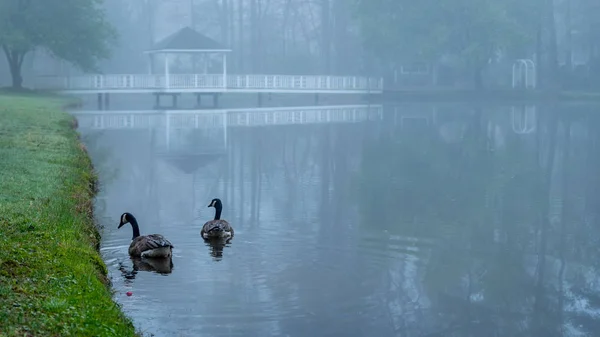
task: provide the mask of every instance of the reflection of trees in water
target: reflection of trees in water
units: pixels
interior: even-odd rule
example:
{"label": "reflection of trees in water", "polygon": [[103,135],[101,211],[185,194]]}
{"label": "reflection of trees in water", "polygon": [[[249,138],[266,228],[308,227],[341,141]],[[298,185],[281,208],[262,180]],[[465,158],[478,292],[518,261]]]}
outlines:
{"label": "reflection of trees in water", "polygon": [[[301,125],[259,128],[238,129],[230,133],[229,182],[229,202],[235,212],[236,228],[248,232],[255,229],[272,236],[262,237],[264,243],[246,254],[252,254],[258,263],[268,261],[274,268],[263,276],[271,280],[260,290],[248,295],[249,304],[258,297],[273,299],[273,311],[282,303],[281,313],[292,308],[304,308],[315,311],[310,322],[331,323],[322,313],[339,310],[340,301],[367,295],[372,290],[361,288],[355,282],[350,285],[340,284],[339,275],[354,275],[357,270],[357,259],[352,254],[339,260],[339,254],[328,254],[329,246],[342,247],[354,244],[348,232],[353,217],[345,196],[348,183],[348,172],[356,165],[363,134],[368,132],[363,125],[357,124],[342,125]],[[303,321],[286,320],[281,323],[283,329],[291,333],[307,322]],[[314,274],[315,261],[324,265],[331,265],[335,271],[328,275]],[[314,304],[316,288],[328,289],[325,295],[332,299],[329,303],[320,302]],[[240,271],[240,277],[250,284],[256,282],[249,277],[253,274]],[[275,245],[274,251],[261,247]],[[286,248],[281,251],[282,239]],[[347,322],[358,326],[361,322]],[[276,252],[275,256],[269,256],[270,252]]]}
{"label": "reflection of trees in water", "polygon": [[102,141],[106,136],[104,131],[95,131],[82,135],[82,141],[86,146],[89,154],[93,161],[94,169],[98,175],[100,180],[99,183],[104,185],[108,185],[117,178],[119,171],[118,169],[119,165],[116,165],[114,156],[110,157],[114,152],[111,148],[111,144],[107,144],[106,142]]}
{"label": "reflection of trees in water", "polygon": [[[286,126],[262,129],[258,128],[240,129],[230,133],[230,156],[228,165],[229,175],[228,193],[234,197],[232,201],[241,217],[256,224],[263,189],[268,189],[273,198],[265,202],[274,202],[273,208],[285,210],[281,215],[288,221],[301,218],[305,219],[308,214],[321,209],[333,209],[338,204],[328,204],[334,199],[345,200],[344,185],[348,170],[356,164],[350,159],[358,156],[357,151],[361,142],[361,125],[311,125],[307,126]],[[315,192],[319,192],[319,198],[315,198]]]}
{"label": "reflection of trees in water", "polygon": [[[102,217],[110,217],[111,215],[105,214],[107,209],[112,208],[109,204],[121,204],[118,208],[120,213],[124,208],[131,209],[135,201],[139,200],[141,196],[148,198],[152,197],[155,178],[155,167],[151,163],[153,159],[152,150],[152,145],[156,135],[156,130],[150,129],[142,129],[94,130],[86,129],[83,137],[99,177],[99,185],[100,191],[97,204],[96,215]],[[144,208],[137,211],[147,214],[152,214],[156,208],[156,195],[154,198],[142,204]]]}
{"label": "reflection of trees in water", "polygon": [[[600,121],[582,120],[590,129],[592,139],[579,135],[577,144],[573,140],[572,124],[567,117],[547,107],[537,120],[537,133],[528,135],[508,133],[504,150],[494,149],[487,132],[488,120],[499,117],[476,110],[466,114],[467,128],[461,142],[451,144],[440,140],[438,135],[428,131],[412,132],[405,130],[374,139],[365,146],[358,193],[363,228],[386,230],[392,235],[424,239],[435,238],[435,245],[412,243],[424,253],[415,255],[421,260],[417,272],[424,283],[421,304],[405,295],[419,286],[405,284],[404,291],[394,300],[403,302],[398,310],[388,297],[386,304],[396,327],[406,326],[397,312],[416,318],[416,312],[428,312],[416,321],[421,325],[429,318],[433,323],[432,331],[439,331],[440,336],[484,335],[489,336],[562,336],[568,325],[589,332],[598,327],[598,322],[580,310],[574,310],[578,299],[588,301],[591,307],[600,303],[598,292],[589,283],[598,273],[598,229],[590,224],[589,217],[596,218],[597,207],[592,212],[579,205],[591,203],[597,206],[598,169],[597,130]],[[387,286],[398,289],[398,274],[401,278],[410,269],[403,260],[393,266],[396,272],[388,275]],[[380,272],[388,274],[383,265]]]}
{"label": "reflection of trees in water", "polygon": [[81,138],[87,149],[93,164],[95,173],[97,174],[97,184],[98,194],[94,201],[94,210],[96,218],[108,218],[107,213],[108,206],[106,196],[108,187],[118,179],[120,173],[118,159],[114,156],[114,152],[112,148],[113,144],[106,142],[107,136],[105,131],[100,130],[91,132],[83,133]]}

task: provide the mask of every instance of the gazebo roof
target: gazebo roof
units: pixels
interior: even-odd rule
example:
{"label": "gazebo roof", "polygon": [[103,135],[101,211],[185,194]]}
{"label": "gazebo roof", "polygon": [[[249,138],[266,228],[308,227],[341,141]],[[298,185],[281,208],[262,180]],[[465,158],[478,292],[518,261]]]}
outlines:
{"label": "gazebo roof", "polygon": [[207,52],[230,52],[231,50],[222,45],[218,42],[204,35],[189,27],[185,27],[181,29],[163,39],[155,44],[151,50],[146,51],[146,53],[187,53],[194,52],[198,53]]}

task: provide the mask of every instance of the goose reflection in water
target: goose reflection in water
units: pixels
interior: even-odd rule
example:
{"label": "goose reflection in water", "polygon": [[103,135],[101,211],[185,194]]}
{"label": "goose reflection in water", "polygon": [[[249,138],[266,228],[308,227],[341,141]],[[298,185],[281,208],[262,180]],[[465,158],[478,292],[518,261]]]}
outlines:
{"label": "goose reflection in water", "polygon": [[229,239],[218,239],[206,240],[205,243],[209,248],[209,252],[210,256],[212,256],[214,261],[220,261],[223,257],[223,253],[224,247],[229,246],[230,244],[231,238],[227,238]]}
{"label": "goose reflection in water", "polygon": [[123,275],[125,279],[129,280],[133,280],[138,271],[142,271],[155,272],[159,274],[166,275],[172,273],[173,265],[172,258],[150,258],[130,257],[133,264],[133,269],[129,270],[124,266],[123,262],[119,262],[119,269]]}

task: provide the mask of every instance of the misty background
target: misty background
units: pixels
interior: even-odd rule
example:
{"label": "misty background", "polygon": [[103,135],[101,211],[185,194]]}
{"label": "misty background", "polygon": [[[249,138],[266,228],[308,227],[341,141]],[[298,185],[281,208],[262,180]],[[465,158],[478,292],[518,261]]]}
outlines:
{"label": "misty background", "polygon": [[[100,71],[104,73],[147,73],[148,61],[143,53],[158,41],[184,27],[188,26],[232,49],[232,59],[228,66],[231,74],[267,74],[384,76],[386,89],[397,87],[429,87],[478,88],[510,87],[512,65],[516,59],[528,58],[537,62],[539,86],[569,89],[595,89],[600,81],[594,77],[600,63],[600,2],[592,0],[494,0],[444,2],[429,0],[415,2],[406,0],[205,0],[105,0],[103,5],[109,21],[117,29],[119,37],[109,60],[100,61]],[[81,72],[67,63],[50,57],[41,48],[27,54],[23,64],[25,85],[36,75],[73,75]],[[0,85],[10,84],[10,77],[6,62],[0,62]],[[210,73],[218,72],[219,65],[215,64]]]}

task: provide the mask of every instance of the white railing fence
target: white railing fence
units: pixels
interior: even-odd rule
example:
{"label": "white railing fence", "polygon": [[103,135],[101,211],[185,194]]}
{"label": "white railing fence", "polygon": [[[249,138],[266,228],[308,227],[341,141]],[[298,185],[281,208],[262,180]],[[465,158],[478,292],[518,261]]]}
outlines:
{"label": "white railing fence", "polygon": [[[308,91],[312,90],[331,91],[350,90],[379,91],[383,90],[383,80],[379,78],[373,78],[349,76],[306,76],[284,75],[230,75],[224,76],[220,74],[170,74],[168,77],[164,75],[136,74],[111,74],[107,75],[90,75],[66,77],[50,76],[43,76],[36,78],[35,89],[52,90],[94,90],[171,89],[230,89],[263,90],[267,89]],[[227,87],[223,82],[226,77]]]}

